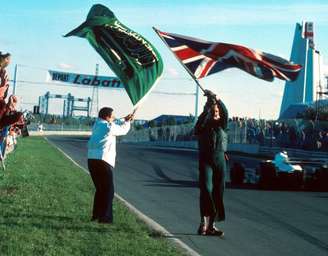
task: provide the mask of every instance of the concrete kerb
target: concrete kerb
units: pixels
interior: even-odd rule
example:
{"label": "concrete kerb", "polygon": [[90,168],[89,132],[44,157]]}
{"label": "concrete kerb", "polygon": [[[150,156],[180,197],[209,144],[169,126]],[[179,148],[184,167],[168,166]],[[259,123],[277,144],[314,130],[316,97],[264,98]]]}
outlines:
{"label": "concrete kerb", "polygon": [[32,136],[47,136],[51,135],[58,136],[89,136],[91,135],[91,131],[41,131],[29,131],[29,135]]}
{"label": "concrete kerb", "polygon": [[[144,214],[131,204],[122,197],[116,193],[115,192],[115,197],[126,206],[129,210],[131,212],[136,215],[138,219],[145,223],[149,228],[155,232],[160,234],[164,237],[168,238],[171,241],[180,249],[187,255],[194,256],[202,256],[179,239],[174,237],[174,235],[172,234],[162,226],[146,215]],[[45,137],[44,138],[45,140],[59,151],[68,159],[74,164],[78,167],[82,169],[85,173],[89,175],[89,171],[80,165],[62,150],[49,140]]]}

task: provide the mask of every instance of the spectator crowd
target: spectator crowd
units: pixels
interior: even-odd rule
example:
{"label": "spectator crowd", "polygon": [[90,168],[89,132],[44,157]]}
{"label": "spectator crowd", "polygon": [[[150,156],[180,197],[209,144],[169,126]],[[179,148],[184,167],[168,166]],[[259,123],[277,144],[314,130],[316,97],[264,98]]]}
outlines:
{"label": "spectator crowd", "polygon": [[274,146],[296,148],[308,150],[319,150],[328,151],[328,122],[323,122],[317,123],[307,120],[298,121],[294,120],[278,121],[270,121],[233,117],[229,123],[229,143],[241,143],[258,144],[268,146]]}

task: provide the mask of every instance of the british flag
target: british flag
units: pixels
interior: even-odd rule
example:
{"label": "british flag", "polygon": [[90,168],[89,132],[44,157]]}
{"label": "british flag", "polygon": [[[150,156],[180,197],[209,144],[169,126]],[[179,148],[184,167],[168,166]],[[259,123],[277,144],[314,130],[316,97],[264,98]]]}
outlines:
{"label": "british flag", "polygon": [[199,79],[223,70],[234,67],[238,68],[258,78],[268,81],[273,81],[274,77],[276,77],[283,80],[292,81],[296,80],[303,66],[296,64],[294,64],[280,57],[238,45],[205,41],[200,39],[185,36],[166,32],[162,32],[154,28],[154,29],[161,38],[173,52],[179,61],[184,65],[187,70],[195,79]]}

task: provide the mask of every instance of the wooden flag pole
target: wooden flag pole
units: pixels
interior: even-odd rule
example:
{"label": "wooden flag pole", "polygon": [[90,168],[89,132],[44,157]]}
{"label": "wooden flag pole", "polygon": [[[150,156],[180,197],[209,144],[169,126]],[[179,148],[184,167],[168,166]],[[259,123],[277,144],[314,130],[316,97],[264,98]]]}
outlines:
{"label": "wooden flag pole", "polygon": [[133,111],[131,114],[133,115],[131,116],[135,116],[136,113],[139,107],[138,105]]}
{"label": "wooden flag pole", "polygon": [[[202,87],[197,79],[194,75],[194,74],[189,71],[191,70],[188,70],[182,61],[178,58],[177,58],[175,54],[174,55],[175,57],[185,69],[192,78],[196,83],[199,88],[204,92],[205,92],[204,88]],[[170,50],[172,53],[172,51],[170,47],[162,37],[159,33],[159,30],[154,27],[152,27],[153,29],[159,37]]]}
{"label": "wooden flag pole", "polygon": [[199,82],[195,77],[194,80],[199,88],[203,91],[204,94],[205,92],[205,90],[200,84]]}
{"label": "wooden flag pole", "polygon": [[[175,54],[173,54],[175,57],[185,69],[187,72],[192,78],[195,81],[196,85],[196,91],[195,96],[196,94],[195,105],[195,120],[197,120],[198,114],[198,105],[199,87],[205,94],[205,89],[201,86],[198,80],[194,75],[194,74],[189,71],[184,64],[179,58],[177,58]],[[159,30],[154,27],[152,27],[153,29],[159,37],[170,50],[172,52],[171,48],[169,46],[159,33]]]}

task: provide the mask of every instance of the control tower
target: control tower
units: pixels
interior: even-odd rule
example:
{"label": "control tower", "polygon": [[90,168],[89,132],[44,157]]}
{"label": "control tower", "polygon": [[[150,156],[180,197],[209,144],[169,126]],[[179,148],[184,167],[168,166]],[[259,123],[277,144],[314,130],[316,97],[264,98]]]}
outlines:
{"label": "control tower", "polygon": [[[295,30],[291,54],[291,61],[298,64],[302,65],[302,69],[296,81],[287,81],[285,85],[279,118],[293,118],[290,114],[295,111],[295,108],[299,108],[301,112],[308,106],[318,99],[318,94],[323,91],[323,73],[321,69],[322,65],[322,59],[318,50],[316,50],[314,42],[314,33],[313,22],[304,22],[301,24],[297,23]],[[294,111],[290,112],[292,108]]]}

